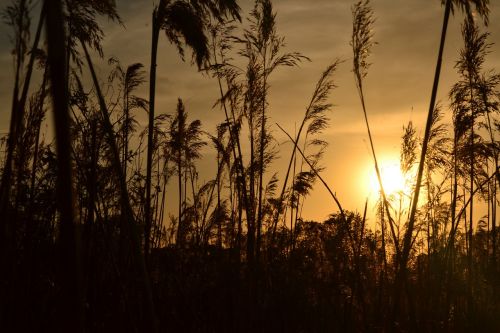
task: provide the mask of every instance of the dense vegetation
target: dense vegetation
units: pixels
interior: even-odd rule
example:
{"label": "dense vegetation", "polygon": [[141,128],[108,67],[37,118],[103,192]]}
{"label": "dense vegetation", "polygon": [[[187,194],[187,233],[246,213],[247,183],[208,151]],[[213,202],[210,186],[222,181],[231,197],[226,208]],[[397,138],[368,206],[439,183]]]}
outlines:
{"label": "dense vegetation", "polygon": [[[124,65],[117,59],[109,59],[109,78],[97,78],[91,53],[104,57],[99,16],[122,24],[113,0],[46,0],[35,6],[30,0],[12,0],[3,9],[3,21],[9,26],[13,44],[14,83],[9,132],[2,142],[0,202],[0,329],[4,332],[110,332],[334,332],[355,331],[434,332],[500,331],[500,272],[497,221],[499,174],[499,74],[483,67],[489,49],[487,28],[489,11],[487,0],[446,0],[438,61],[424,137],[420,139],[412,122],[405,126],[401,148],[401,169],[410,181],[410,193],[386,194],[369,122],[369,107],[365,102],[363,81],[369,70],[371,48],[375,42],[373,13],[368,0],[353,4],[352,67],[367,129],[375,170],[381,188],[375,229],[367,227],[367,207],[363,216],[343,209],[341,201],[323,179],[321,160],[327,145],[321,134],[329,125],[330,98],[339,61],[329,64],[309,93],[311,98],[293,136],[280,125],[269,123],[269,79],[279,67],[292,67],[310,59],[298,52],[284,52],[284,38],[279,35],[271,0],[256,0],[252,11],[244,16],[235,0],[161,0],[153,9],[149,81],[143,63]],[[191,118],[182,98],[170,113],[155,113],[157,48],[163,33],[183,58],[187,48],[192,54],[193,65],[212,78],[221,95],[214,105],[220,115],[220,125],[209,135],[198,120]],[[437,106],[436,97],[448,21],[451,14],[462,17],[463,47],[454,65],[460,77],[449,93],[449,101]],[[302,204],[314,186],[326,186],[334,213],[323,223],[302,219]],[[278,153],[273,135],[281,130],[293,144],[286,169],[274,174],[272,164]],[[210,148],[216,152],[213,180],[200,184],[196,165],[203,151]],[[51,111],[54,117],[54,133],[45,132],[42,126]],[[139,111],[148,113],[148,126],[141,129],[136,120]],[[479,217],[475,205],[487,202],[488,214]],[[40,11],[34,35],[30,36],[33,11]],[[149,97],[140,96],[137,89],[149,83]],[[176,193],[167,192],[168,183],[176,184]],[[450,125],[444,121],[446,112],[452,115]],[[178,203],[173,215],[166,209]],[[117,94],[107,95],[110,86]]]}

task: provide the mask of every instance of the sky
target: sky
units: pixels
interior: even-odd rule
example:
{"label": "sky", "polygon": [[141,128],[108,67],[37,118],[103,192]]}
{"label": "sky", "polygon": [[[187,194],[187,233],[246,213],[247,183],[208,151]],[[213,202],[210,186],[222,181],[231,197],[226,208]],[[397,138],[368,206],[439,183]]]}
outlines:
{"label": "sky", "polygon": [[[352,28],[351,7],[355,1],[345,0],[276,0],[272,3],[277,14],[277,32],[285,37],[286,51],[297,51],[312,59],[299,67],[281,69],[270,77],[269,108],[270,123],[278,123],[293,134],[295,124],[299,124],[321,72],[335,59],[344,60],[333,77],[337,86],[329,98],[334,105],[330,114],[331,125],[322,136],[329,144],[322,165],[326,167],[322,175],[338,197],[345,209],[362,211],[367,197],[372,207],[377,197],[369,185],[373,166],[363,116],[352,73],[352,51],[349,44]],[[439,0],[371,0],[376,20],[373,28],[374,38],[377,43],[370,58],[371,66],[364,85],[368,114],[377,155],[382,165],[397,163],[403,127],[411,120],[417,127],[417,133],[422,135],[428,107],[438,48],[444,9]],[[205,130],[213,132],[217,123],[223,121],[223,112],[212,107],[218,95],[216,80],[198,72],[195,66],[191,66],[187,55],[187,62],[182,62],[173,46],[163,34],[159,44],[156,107],[157,113],[173,113],[178,96],[184,100],[190,119],[200,119]],[[97,62],[97,69],[102,79],[106,78],[109,71],[105,59],[116,56],[124,66],[141,61],[149,71],[151,27],[150,21],[155,2],[140,0],[117,0],[117,10],[123,21],[123,26],[101,20],[106,36],[103,42],[104,59]],[[0,134],[7,133],[14,73],[8,26],[0,25],[0,32],[0,82]],[[438,97],[446,111],[448,91],[457,77],[454,65],[461,47],[460,25],[464,17],[458,12],[450,19]],[[303,215],[305,219],[323,220],[337,209],[319,181],[304,205]],[[490,6],[489,42],[494,43],[487,58],[485,69],[500,69],[500,1],[492,0]],[[281,158],[273,164],[273,172],[283,170],[290,153],[290,145],[274,125],[273,131]],[[214,177],[214,151],[206,151],[199,164],[200,180],[208,180]],[[254,3],[248,0],[239,1],[245,18]],[[138,114],[138,120],[142,126],[146,126],[146,114]],[[147,83],[138,93],[147,98]],[[39,16],[36,8],[33,21]],[[7,1],[2,0],[0,6],[4,7]]]}

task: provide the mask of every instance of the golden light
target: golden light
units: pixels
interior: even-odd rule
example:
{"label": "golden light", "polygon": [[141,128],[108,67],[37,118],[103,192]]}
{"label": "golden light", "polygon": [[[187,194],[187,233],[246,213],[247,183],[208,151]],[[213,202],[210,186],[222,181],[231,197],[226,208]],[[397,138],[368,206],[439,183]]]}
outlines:
{"label": "golden light", "polygon": [[[406,188],[405,183],[405,179],[401,171],[400,166],[398,161],[392,160],[383,160],[379,162],[382,183],[386,194],[388,196],[403,192],[405,192]],[[369,182],[370,184],[370,190],[371,194],[378,194],[380,190],[378,179],[376,175],[375,169],[373,165],[371,165],[370,178]]]}

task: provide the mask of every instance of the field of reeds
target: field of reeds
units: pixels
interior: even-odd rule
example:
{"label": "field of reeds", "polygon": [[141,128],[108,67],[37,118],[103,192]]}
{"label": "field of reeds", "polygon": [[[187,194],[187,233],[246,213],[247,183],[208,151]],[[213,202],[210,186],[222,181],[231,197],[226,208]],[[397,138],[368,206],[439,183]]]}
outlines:
{"label": "field of reeds", "polygon": [[[411,121],[405,126],[400,149],[401,173],[410,181],[404,200],[385,190],[376,141],[370,126],[370,107],[365,98],[373,48],[376,43],[374,11],[369,0],[352,2],[351,68],[379,190],[374,222],[367,224],[368,204],[358,213],[345,209],[334,185],[326,181],[324,155],[329,146],[324,133],[329,127],[338,67],[348,61],[333,60],[306,93],[309,101],[293,132],[272,121],[269,94],[274,73],[310,61],[303,53],[287,51],[271,0],[256,0],[248,13],[240,9],[242,0],[159,0],[151,9],[151,37],[150,62],[125,64],[115,57],[109,59],[107,77],[95,70],[110,51],[103,49],[102,19],[124,25],[113,0],[10,0],[2,4],[3,29],[11,36],[13,99],[3,104],[0,112],[9,114],[8,131],[0,143],[0,332],[500,332],[500,238],[497,231],[500,140],[500,74],[484,65],[490,49],[489,0],[443,0],[440,40],[426,123],[421,136]],[[205,128],[179,97],[174,110],[155,110],[157,96],[158,43],[163,38],[203,76],[210,78],[219,95],[210,106],[220,121],[215,130]],[[332,213],[326,221],[312,221],[302,217],[304,203],[315,187],[323,187]],[[454,64],[442,62],[450,17],[461,19],[462,46]],[[458,76],[445,101],[436,102],[442,65],[455,67]],[[210,181],[200,180],[198,166],[206,150],[213,151]],[[274,165],[280,153],[275,136],[285,137],[292,149],[283,157],[285,167],[277,171]],[[147,115],[147,127],[138,123],[138,114]],[[483,216],[477,206],[487,207]]]}

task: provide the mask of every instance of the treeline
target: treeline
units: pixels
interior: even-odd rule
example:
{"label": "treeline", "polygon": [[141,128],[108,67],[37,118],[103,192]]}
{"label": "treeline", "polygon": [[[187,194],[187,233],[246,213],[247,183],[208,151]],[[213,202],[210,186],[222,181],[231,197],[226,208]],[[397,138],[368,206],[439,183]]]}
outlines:
{"label": "treeline", "polygon": [[[151,63],[124,64],[110,58],[108,78],[98,78],[91,53],[104,58],[101,42],[105,34],[97,22],[100,16],[122,25],[113,0],[45,0],[37,5],[29,0],[12,0],[3,10],[3,20],[10,28],[13,45],[14,74],[9,133],[2,142],[0,202],[0,263],[1,267],[0,324],[2,331],[127,332],[325,332],[329,331],[424,332],[499,331],[500,311],[497,216],[499,175],[499,74],[483,67],[490,46],[487,31],[489,11],[487,0],[444,0],[443,28],[427,122],[422,139],[411,122],[403,130],[400,167],[409,181],[410,193],[386,194],[369,122],[369,103],[364,97],[372,47],[375,43],[373,11],[368,0],[353,3],[352,67],[380,189],[380,198],[373,230],[367,227],[367,206],[362,215],[345,210],[329,184],[322,177],[322,157],[328,144],[321,135],[328,126],[336,73],[342,61],[336,60],[327,66],[310,92],[310,101],[293,136],[281,125],[270,123],[269,81],[277,69],[297,66],[310,59],[300,53],[285,51],[285,39],[277,32],[276,13],[270,0],[256,0],[251,12],[244,16],[235,0],[161,0],[152,10]],[[220,112],[220,124],[209,134],[179,97],[175,111],[155,113],[157,44],[164,35],[184,59],[187,48],[194,66],[211,77],[220,94],[214,106]],[[452,13],[463,18],[463,46],[454,65],[460,77],[450,90],[448,102],[436,103],[448,19]],[[322,223],[302,219],[303,203],[314,186],[326,187],[334,213]],[[273,135],[282,132],[293,145],[284,170],[273,174],[273,164],[279,153]],[[205,149],[213,149],[216,156],[213,179],[201,184],[196,166]],[[54,116],[54,134],[43,129],[49,112]],[[487,215],[478,217],[477,202],[487,203]],[[148,116],[148,127],[141,128],[136,119],[142,114]],[[149,98],[139,95],[138,89],[149,84]],[[35,27],[30,26],[34,11],[39,11]],[[453,116],[450,125],[443,120],[447,111]]]}

